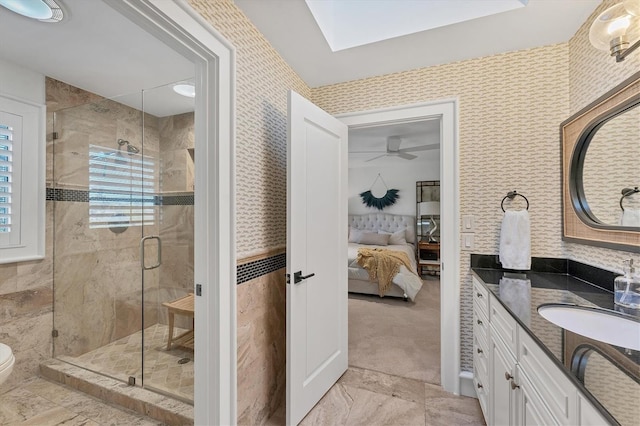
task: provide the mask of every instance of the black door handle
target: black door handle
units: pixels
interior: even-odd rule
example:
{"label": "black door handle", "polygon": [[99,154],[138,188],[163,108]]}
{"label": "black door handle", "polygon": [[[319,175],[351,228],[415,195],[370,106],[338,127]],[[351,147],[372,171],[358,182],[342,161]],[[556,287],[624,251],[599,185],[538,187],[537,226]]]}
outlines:
{"label": "black door handle", "polygon": [[303,276],[301,271],[299,271],[294,273],[294,284],[300,283],[302,281],[311,277],[315,276],[315,273],[312,273],[308,275],[304,276]]}

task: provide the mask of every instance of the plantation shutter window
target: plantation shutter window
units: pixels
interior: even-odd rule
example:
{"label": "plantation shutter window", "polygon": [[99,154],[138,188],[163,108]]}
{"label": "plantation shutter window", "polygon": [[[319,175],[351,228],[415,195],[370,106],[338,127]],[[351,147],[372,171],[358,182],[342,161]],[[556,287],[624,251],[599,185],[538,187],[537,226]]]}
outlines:
{"label": "plantation shutter window", "polygon": [[45,188],[45,105],[7,95],[0,94],[0,264],[35,260],[44,258],[45,208],[46,197]]}
{"label": "plantation shutter window", "polygon": [[16,246],[20,244],[21,224],[21,204],[20,200],[21,186],[20,171],[22,162],[21,149],[22,120],[20,116],[3,111],[0,111],[0,246]]}
{"label": "plantation shutter window", "polygon": [[128,226],[152,225],[155,221],[155,192],[154,181],[155,163],[153,158],[138,154],[131,154],[126,151],[91,145],[89,159],[89,228],[107,228],[124,230]]}

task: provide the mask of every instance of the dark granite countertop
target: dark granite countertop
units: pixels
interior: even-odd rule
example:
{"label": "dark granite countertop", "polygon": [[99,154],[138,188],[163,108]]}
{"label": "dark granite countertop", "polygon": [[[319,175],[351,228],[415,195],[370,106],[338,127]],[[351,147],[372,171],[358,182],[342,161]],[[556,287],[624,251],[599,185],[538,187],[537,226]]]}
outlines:
{"label": "dark granite countertop", "polygon": [[[640,415],[640,352],[590,340],[555,325],[544,318],[537,311],[538,306],[547,303],[559,303],[601,308],[614,311],[640,319],[640,311],[620,308],[613,301],[613,285],[614,273],[564,259],[535,259],[532,263],[532,271],[521,273],[500,269],[500,265],[494,262],[495,256],[472,255],[472,273],[500,302],[513,316],[520,325],[542,348],[588,398],[614,423],[637,426]],[[531,291],[514,297],[514,292],[501,294],[500,281],[505,278],[529,280]],[[579,347],[593,349],[582,364],[583,370],[571,369],[571,362],[575,352]],[[596,281],[597,285],[587,280]]]}

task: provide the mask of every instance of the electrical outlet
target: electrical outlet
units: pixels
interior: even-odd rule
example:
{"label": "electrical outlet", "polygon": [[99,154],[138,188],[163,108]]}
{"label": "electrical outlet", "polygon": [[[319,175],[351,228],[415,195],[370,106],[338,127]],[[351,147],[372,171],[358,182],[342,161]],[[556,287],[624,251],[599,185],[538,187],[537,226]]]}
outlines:
{"label": "electrical outlet", "polygon": [[472,251],[474,248],[474,233],[462,233],[462,248],[460,248],[464,251]]}
{"label": "electrical outlet", "polygon": [[471,215],[463,215],[462,218],[462,232],[474,232],[475,228],[475,216]]}

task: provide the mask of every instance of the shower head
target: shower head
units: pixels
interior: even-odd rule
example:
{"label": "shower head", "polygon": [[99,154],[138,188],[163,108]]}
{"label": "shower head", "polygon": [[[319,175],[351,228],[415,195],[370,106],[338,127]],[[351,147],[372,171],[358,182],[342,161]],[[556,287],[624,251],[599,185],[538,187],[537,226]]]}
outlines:
{"label": "shower head", "polygon": [[117,139],[117,143],[119,147],[119,151],[121,149],[123,145],[127,145],[127,151],[130,155],[139,153],[140,152],[139,148],[135,147],[136,146],[131,145],[129,141],[121,139]]}

